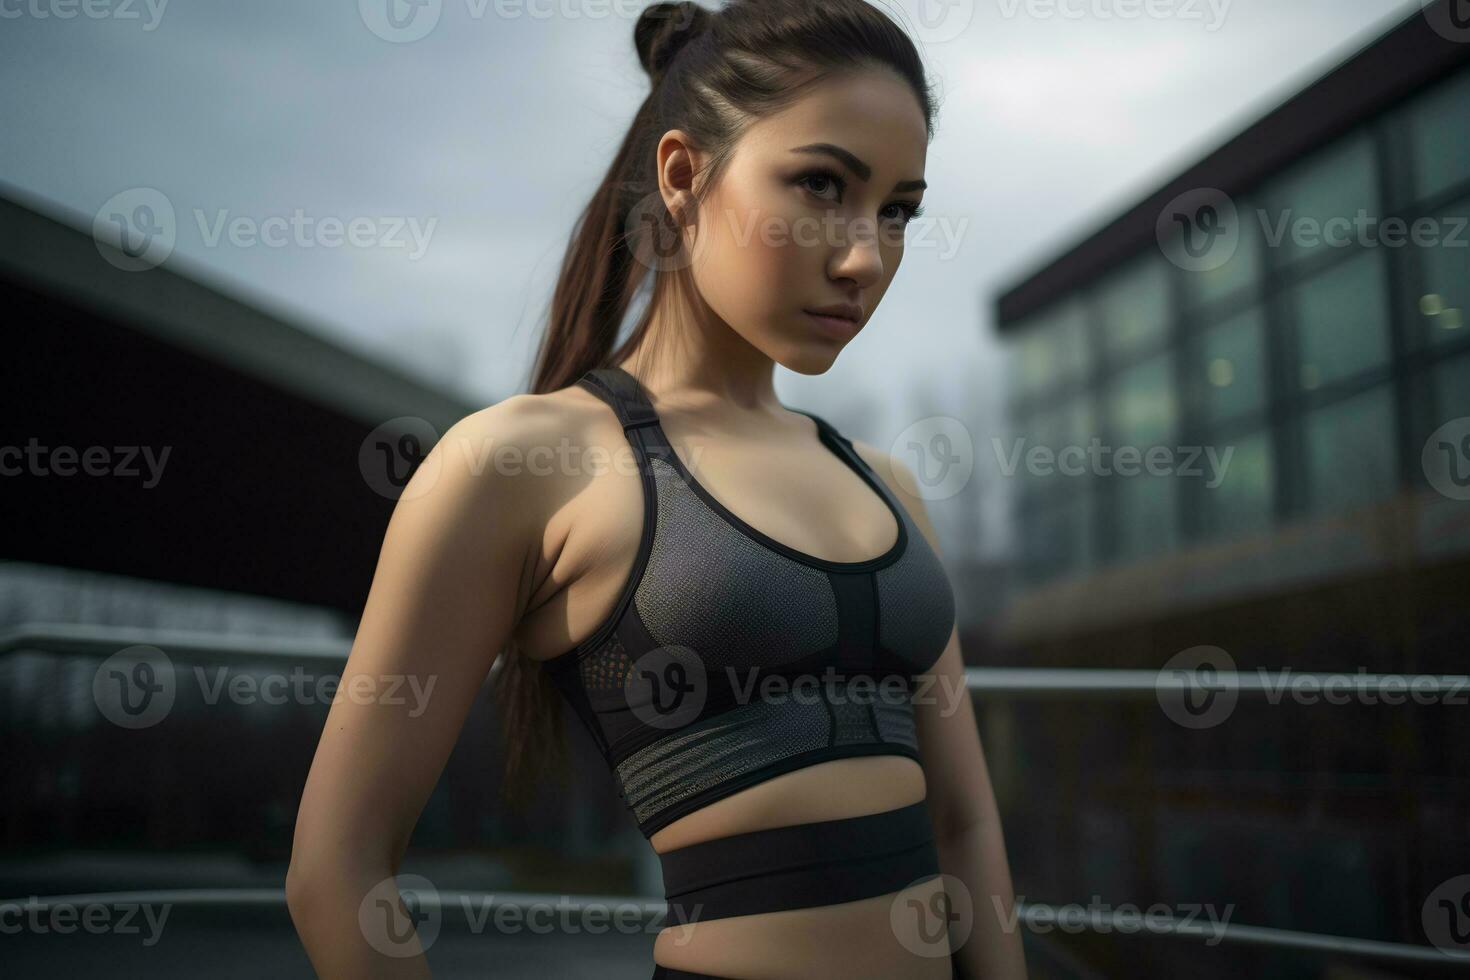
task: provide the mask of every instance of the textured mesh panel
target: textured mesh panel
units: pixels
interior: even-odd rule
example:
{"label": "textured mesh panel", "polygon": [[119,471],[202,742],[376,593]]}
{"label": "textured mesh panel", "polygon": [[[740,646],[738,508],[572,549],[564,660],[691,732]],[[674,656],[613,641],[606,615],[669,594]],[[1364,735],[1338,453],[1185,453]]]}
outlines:
{"label": "textured mesh panel", "polygon": [[[867,744],[893,742],[918,751],[910,706],[902,695],[895,703],[884,703],[882,698],[821,698],[805,696],[748,702],[666,737],[631,754],[615,770],[625,798],[639,824],[645,824],[667,808],[733,778],[805,752],[835,744]],[[868,701],[880,722],[875,731]],[[836,717],[836,743],[829,740]]]}
{"label": "textured mesh panel", "polygon": [[879,628],[881,645],[895,653],[916,673],[928,670],[943,652],[955,623],[955,606],[952,587],[944,567],[918,528],[909,520],[909,542],[902,559],[875,573],[881,607]]}
{"label": "textured mesh panel", "polygon": [[799,704],[795,702],[750,702],[646,747],[628,758],[617,769],[625,797],[640,824],[667,807],[733,777],[786,757],[828,745],[829,718],[822,703]]}
{"label": "textured mesh panel", "polygon": [[873,710],[878,723],[880,741],[901,743],[917,749],[917,735],[914,721],[912,705],[905,699],[897,703],[886,703],[880,700],[874,703]]}
{"label": "textured mesh panel", "polygon": [[615,631],[599,648],[585,657],[579,664],[580,679],[585,690],[591,695],[622,690],[628,672],[633,664]]}
{"label": "textured mesh panel", "polygon": [[640,616],[657,644],[686,646],[698,653],[709,671],[724,667],[779,666],[835,644],[838,628],[836,600],[825,572],[782,557],[740,532],[705,504],[666,461],[655,456],[650,460],[656,479],[657,509],[654,543],[635,600]]}
{"label": "textured mesh panel", "polygon": [[832,704],[836,727],[834,743],[840,745],[867,742],[875,740],[877,735],[868,705],[857,701]]}

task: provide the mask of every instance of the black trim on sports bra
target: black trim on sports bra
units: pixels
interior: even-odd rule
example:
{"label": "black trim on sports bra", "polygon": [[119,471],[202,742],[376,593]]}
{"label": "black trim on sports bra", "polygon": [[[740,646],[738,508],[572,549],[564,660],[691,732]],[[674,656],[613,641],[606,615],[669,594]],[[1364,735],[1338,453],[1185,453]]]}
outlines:
{"label": "black trim on sports bra", "polygon": [[880,556],[855,562],[836,562],[810,555],[769,537],[734,514],[700,484],[673,449],[643,386],[632,374],[616,365],[587,372],[577,383],[612,407],[623,427],[626,439],[634,451],[640,473],[644,507],[640,544],[631,572],[612,611],[585,639],[567,651],[540,661],[543,666],[561,666],[599,647],[615,629],[639,587],[652,547],[657,518],[656,481],[649,458],[657,456],[673,466],[687,486],[727,524],[771,551],[805,565],[827,571],[850,573],[874,571],[897,563],[907,551],[909,540],[907,511],[845,437],[819,415],[798,409],[790,410],[811,418],[818,428],[818,441],[853,470],[883,501],[897,523],[897,540]]}

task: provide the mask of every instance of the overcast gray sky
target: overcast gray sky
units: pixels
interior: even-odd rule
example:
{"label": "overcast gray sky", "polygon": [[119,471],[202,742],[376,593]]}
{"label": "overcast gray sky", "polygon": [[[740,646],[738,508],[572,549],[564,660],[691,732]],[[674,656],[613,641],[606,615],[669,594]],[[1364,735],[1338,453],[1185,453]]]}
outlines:
{"label": "overcast gray sky", "polygon": [[[647,89],[630,40],[639,3],[614,0],[427,0],[437,19],[417,41],[388,40],[382,0],[90,0],[89,13],[65,0],[0,0],[0,179],[89,220],[111,196],[138,186],[159,189],[177,210],[176,262],[181,270],[223,283],[345,344],[375,351],[484,405],[516,391],[526,372],[566,238]],[[919,415],[935,410],[967,420],[979,438],[994,422],[1003,378],[990,313],[995,292],[1184,167],[1421,5],[1415,0],[953,0],[888,0],[880,4],[914,27],[943,102],[925,173],[930,247],[913,248],[874,318],[828,374],[814,379],[779,371],[782,400],[819,413],[880,447]],[[271,246],[209,239],[221,218],[258,221],[299,212],[306,221],[368,219],[374,245]],[[987,553],[1001,541],[1003,512],[985,505]],[[408,222],[392,249],[381,243],[392,218]],[[936,503],[936,523],[964,519]],[[1163,15],[1124,17],[1143,6]]]}

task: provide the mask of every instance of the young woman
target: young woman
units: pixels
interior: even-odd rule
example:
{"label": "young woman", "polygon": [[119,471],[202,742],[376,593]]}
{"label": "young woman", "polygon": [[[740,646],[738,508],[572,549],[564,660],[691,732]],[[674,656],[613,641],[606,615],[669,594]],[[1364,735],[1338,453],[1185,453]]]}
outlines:
{"label": "young woman", "polygon": [[[420,956],[385,963],[358,935],[360,896],[392,874],[492,661],[511,748],[509,782],[522,794],[560,733],[560,704],[570,705],[611,767],[625,803],[662,862],[671,917],[654,944],[655,977],[1024,978],[1025,972],[999,818],[964,681],[952,593],[922,501],[902,491],[898,462],[776,399],[774,364],[811,376],[826,371],[875,310],[902,260],[904,227],[919,210],[935,106],[914,44],[866,0],[732,0],[716,14],[691,3],[656,3],[636,22],[635,45],[653,86],[569,245],[530,393],[512,397],[455,424],[417,471],[394,512],[344,678],[412,673],[437,678],[436,695],[423,713],[343,698],[333,705],[303,794],[288,885],[293,918],[322,975],[427,975]],[[650,274],[647,310],[615,352],[621,320]]]}

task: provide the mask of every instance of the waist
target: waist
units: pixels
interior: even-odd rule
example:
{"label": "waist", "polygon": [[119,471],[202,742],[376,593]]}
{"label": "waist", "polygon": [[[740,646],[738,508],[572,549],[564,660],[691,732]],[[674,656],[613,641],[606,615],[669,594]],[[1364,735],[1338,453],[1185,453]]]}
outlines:
{"label": "waist", "polygon": [[926,802],[922,801],[878,813],[769,828],[705,841],[659,854],[668,911],[666,925],[681,925],[706,920],[843,903],[894,892],[939,875],[938,858]]}

